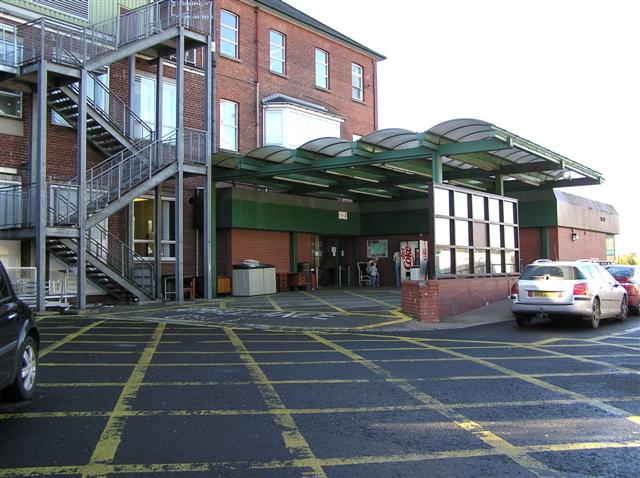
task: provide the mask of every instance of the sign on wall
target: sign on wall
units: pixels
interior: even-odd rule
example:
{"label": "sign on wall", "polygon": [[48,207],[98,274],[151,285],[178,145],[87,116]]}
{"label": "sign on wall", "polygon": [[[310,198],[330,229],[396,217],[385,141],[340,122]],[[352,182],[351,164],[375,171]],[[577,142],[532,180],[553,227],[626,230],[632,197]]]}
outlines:
{"label": "sign on wall", "polygon": [[388,258],[388,240],[367,240],[367,257],[379,257]]}

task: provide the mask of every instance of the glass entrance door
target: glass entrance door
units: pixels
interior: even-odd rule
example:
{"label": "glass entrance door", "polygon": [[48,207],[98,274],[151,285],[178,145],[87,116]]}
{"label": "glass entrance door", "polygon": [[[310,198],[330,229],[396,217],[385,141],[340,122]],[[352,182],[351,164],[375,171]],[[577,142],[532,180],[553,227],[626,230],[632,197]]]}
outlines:
{"label": "glass entrance door", "polygon": [[350,287],[352,279],[354,264],[353,260],[354,254],[354,239],[350,237],[320,236],[316,236],[314,248],[315,266],[318,273],[318,285],[321,287]]}

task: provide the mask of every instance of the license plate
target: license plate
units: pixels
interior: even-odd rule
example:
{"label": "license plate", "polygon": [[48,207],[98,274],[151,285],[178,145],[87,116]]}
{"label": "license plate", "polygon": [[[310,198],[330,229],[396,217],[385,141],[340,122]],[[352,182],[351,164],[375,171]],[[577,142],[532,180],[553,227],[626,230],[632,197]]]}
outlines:
{"label": "license plate", "polygon": [[557,298],[562,297],[562,292],[542,291],[529,291],[528,293],[529,297],[538,297]]}

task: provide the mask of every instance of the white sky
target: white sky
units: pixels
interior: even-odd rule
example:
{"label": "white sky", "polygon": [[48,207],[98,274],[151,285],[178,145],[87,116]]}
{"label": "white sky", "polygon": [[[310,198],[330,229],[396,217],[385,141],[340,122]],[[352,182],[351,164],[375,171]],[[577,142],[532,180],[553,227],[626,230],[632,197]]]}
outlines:
{"label": "white sky", "polygon": [[638,62],[640,47],[640,2],[628,0],[396,0],[284,0],[290,4],[388,58],[379,64],[378,82],[379,106],[379,128],[401,127],[421,132],[443,121],[464,117],[485,120],[600,172],[605,176],[605,185],[566,189],[571,193],[612,204],[620,215],[621,233],[616,240],[617,253],[640,252],[640,219],[635,198],[640,186],[639,144],[634,141],[640,137],[640,67]]}

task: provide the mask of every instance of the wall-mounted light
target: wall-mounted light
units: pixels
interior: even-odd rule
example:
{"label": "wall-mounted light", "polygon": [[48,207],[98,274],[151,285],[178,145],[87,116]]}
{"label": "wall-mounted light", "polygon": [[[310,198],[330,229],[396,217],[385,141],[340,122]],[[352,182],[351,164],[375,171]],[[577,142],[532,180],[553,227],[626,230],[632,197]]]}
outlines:
{"label": "wall-mounted light", "polygon": [[572,241],[576,241],[579,240],[579,236],[575,229],[572,229],[571,234],[571,239]]}

